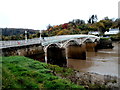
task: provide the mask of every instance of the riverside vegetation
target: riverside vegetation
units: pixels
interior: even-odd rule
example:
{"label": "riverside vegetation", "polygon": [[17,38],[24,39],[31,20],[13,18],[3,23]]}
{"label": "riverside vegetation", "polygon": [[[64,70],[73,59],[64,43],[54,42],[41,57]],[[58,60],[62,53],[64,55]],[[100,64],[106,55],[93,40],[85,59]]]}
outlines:
{"label": "riverside vegetation", "polygon": [[[99,21],[96,20],[98,20],[97,15],[92,15],[89,19],[87,23],[84,22],[86,21],[79,19],[74,19],[71,21],[58,25],[53,25],[53,26],[49,24],[50,25],[48,25],[46,30],[42,30],[42,34],[41,32],[42,37],[47,37],[61,35],[67,35],[82,34],[88,34],[88,32],[93,31],[98,31],[102,33],[99,35],[104,35],[104,34],[107,30],[108,32],[110,28],[114,29],[115,28],[119,28],[120,30],[120,18],[115,19],[117,20],[111,19],[110,19],[107,17],[106,17],[103,19]],[[2,41],[3,40],[24,40],[25,38],[25,31],[27,31],[27,38],[29,39],[41,37],[40,36],[39,30],[25,29],[9,28],[0,28],[1,32],[2,30],[2,35],[0,35]],[[111,35],[111,38],[114,39],[120,39],[119,33],[118,35]]]}
{"label": "riverside vegetation", "polygon": [[[2,89],[9,88],[50,88],[54,89],[54,88],[58,89],[73,88],[79,88],[83,90],[84,90],[84,87],[79,85],[77,85],[73,83],[69,80],[65,79],[60,78],[62,77],[55,76],[53,72],[52,73],[53,65],[48,64],[37,61],[34,60],[26,57],[20,56],[11,56],[9,57],[2,57],[1,61],[0,62],[1,64],[2,62]],[[58,66],[56,66],[55,71],[62,73],[63,73],[64,76],[71,74],[71,69],[65,69],[61,68]]]}
{"label": "riverside vegetation", "polygon": [[36,61],[32,59],[22,56],[10,56],[8,57],[2,57],[1,61],[0,62],[2,65],[2,87],[3,89],[8,88],[38,88],[36,89],[43,88],[60,89],[60,90],[63,89],[63,90],[66,89],[74,88],[82,90],[85,90],[85,88],[91,89],[92,88],[97,88],[101,89],[110,88],[118,88],[117,83],[118,82],[116,77],[112,77],[107,75],[101,75],[94,73],[85,73],[71,69],[71,68],[60,67],[56,65],[47,64],[42,62]]}

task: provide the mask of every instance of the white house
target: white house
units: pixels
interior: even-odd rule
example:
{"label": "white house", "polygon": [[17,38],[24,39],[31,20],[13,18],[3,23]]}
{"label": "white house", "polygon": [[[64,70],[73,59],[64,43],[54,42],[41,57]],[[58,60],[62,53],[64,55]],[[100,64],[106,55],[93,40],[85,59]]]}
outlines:
{"label": "white house", "polygon": [[115,28],[117,29],[110,29],[108,33],[106,30],[105,35],[118,34],[120,32],[119,28]]}
{"label": "white house", "polygon": [[[109,29],[109,31],[107,31],[103,34],[108,35],[116,34],[120,33],[120,32],[119,28],[115,28],[117,29]],[[89,34],[98,35],[101,33],[98,31],[90,31]]]}

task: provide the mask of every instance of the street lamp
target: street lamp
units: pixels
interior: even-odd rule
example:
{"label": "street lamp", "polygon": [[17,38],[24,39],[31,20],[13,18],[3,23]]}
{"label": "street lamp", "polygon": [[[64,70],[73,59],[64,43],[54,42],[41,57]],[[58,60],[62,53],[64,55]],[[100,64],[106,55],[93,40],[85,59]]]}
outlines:
{"label": "street lamp", "polygon": [[88,37],[89,39],[89,34],[90,34],[88,31]]}
{"label": "street lamp", "polygon": [[41,34],[41,30],[39,30],[40,35],[39,39],[40,37],[40,43],[42,39]]}
{"label": "street lamp", "polygon": [[27,42],[27,31],[25,29],[25,42]]}

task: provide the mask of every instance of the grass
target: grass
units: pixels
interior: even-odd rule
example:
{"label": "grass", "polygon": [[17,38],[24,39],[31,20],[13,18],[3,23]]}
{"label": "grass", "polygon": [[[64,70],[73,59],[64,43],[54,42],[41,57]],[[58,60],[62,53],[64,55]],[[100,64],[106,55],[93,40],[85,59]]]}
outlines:
{"label": "grass", "polygon": [[120,40],[120,33],[119,33],[115,35],[111,35],[110,38],[112,39],[116,39]]}
{"label": "grass", "polygon": [[1,64],[2,62],[2,87],[3,89],[8,88],[38,88],[45,88],[58,89],[75,88],[84,89],[84,87],[82,86],[77,85],[73,83],[66,79],[63,79],[54,75],[53,72],[54,69],[57,73],[63,73],[63,76],[68,76],[66,75],[72,74],[72,69],[62,68],[56,65],[52,65],[44,63],[37,61],[34,60],[26,57],[20,56],[11,56],[9,57],[3,57],[0,61]]}
{"label": "grass", "polygon": [[105,38],[107,37],[102,37],[99,39],[104,40],[109,40],[110,38],[109,37]]}

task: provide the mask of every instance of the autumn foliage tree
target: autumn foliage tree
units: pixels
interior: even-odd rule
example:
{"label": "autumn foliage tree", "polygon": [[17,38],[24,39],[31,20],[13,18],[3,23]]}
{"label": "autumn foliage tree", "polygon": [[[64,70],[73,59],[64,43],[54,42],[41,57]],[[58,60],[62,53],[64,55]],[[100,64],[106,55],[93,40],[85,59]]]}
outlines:
{"label": "autumn foliage tree", "polygon": [[[90,31],[100,31],[102,35],[107,31],[109,31],[110,28],[119,28],[120,30],[120,18],[115,19],[117,20],[110,19],[107,17],[106,17],[103,19],[99,21],[96,20],[98,20],[97,15],[91,15],[91,17],[89,18],[87,23],[84,22],[86,21],[79,19],[74,19],[71,21],[58,25],[53,25],[53,26],[49,24],[47,27],[47,29],[42,32],[42,36],[45,37],[53,36],[58,35],[66,35],[81,34],[86,34]],[[10,36],[5,33],[4,34],[6,35],[1,36],[2,40],[23,40],[25,39],[25,35],[23,34],[24,30],[20,35],[13,35],[16,34],[18,31],[19,33],[19,29],[16,33],[15,31],[17,30],[12,30],[14,31],[12,35]],[[33,29],[31,33],[29,30],[28,34],[30,35],[27,35],[29,39],[36,38],[38,38],[40,34],[38,33],[40,32],[37,32],[33,33],[34,30]],[[7,28],[6,29],[5,27],[4,32],[6,32]],[[9,29],[8,31],[10,31]]]}

